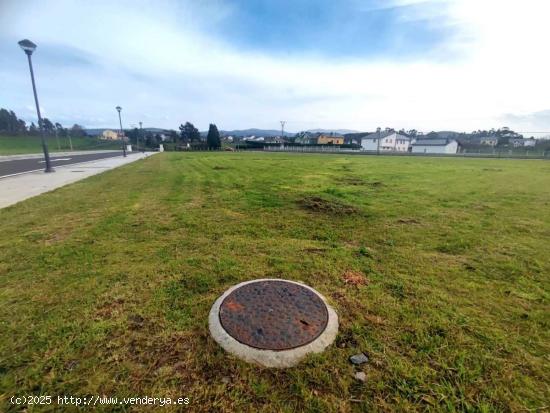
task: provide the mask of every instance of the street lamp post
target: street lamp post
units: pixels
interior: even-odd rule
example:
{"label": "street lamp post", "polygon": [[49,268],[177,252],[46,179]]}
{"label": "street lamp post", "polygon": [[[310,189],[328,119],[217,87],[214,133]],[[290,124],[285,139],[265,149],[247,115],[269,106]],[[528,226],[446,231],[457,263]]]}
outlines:
{"label": "street lamp post", "polygon": [[34,43],[27,39],[25,39],[18,42],[19,46],[20,46],[27,56],[31,77],[32,84],[35,103],[36,107],[41,138],[42,147],[44,155],[45,161],[45,168],[44,172],[47,173],[54,172],[54,169],[52,168],[49,153],[44,134],[43,124],[40,111],[36,88],[33,69],[31,57],[32,54],[37,47]]}
{"label": "street lamp post", "polygon": [[140,120],[139,124],[140,128],[139,133],[137,137],[136,146],[136,150],[139,151],[139,139],[141,138],[142,134],[142,123]]}
{"label": "street lamp post", "polygon": [[123,156],[124,157],[126,157],[126,149],[125,142],[123,134],[122,124],[121,119],[121,112],[122,108],[119,106],[117,106],[116,109],[118,113],[119,119],[120,131],[120,135],[122,140]]}

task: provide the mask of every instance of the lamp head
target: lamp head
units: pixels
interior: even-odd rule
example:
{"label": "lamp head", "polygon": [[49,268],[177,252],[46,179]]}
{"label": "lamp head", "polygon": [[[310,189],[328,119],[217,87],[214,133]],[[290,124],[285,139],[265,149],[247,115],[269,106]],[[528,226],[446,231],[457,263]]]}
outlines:
{"label": "lamp head", "polygon": [[27,39],[25,39],[18,42],[18,43],[21,48],[26,54],[30,56],[34,51],[36,48],[38,46],[31,41]]}

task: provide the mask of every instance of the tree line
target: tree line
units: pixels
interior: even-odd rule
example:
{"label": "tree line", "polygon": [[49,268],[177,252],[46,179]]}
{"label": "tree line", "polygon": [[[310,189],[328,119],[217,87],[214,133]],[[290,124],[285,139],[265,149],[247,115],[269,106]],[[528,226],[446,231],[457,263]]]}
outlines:
{"label": "tree line", "polygon": [[221,139],[219,131],[215,124],[210,124],[208,132],[206,137],[206,141],[204,142],[198,129],[190,122],[186,122],[185,124],[181,124],[179,128],[180,131],[179,136],[175,135],[175,143],[189,144],[191,146],[204,146],[204,145],[210,149],[217,149],[221,147]]}
{"label": "tree line", "polygon": [[179,126],[179,133],[175,130],[164,130],[160,133],[147,130],[142,130],[135,127],[124,131],[126,136],[132,144],[143,145],[151,147],[155,147],[164,142],[170,142],[175,144],[176,148],[183,149],[188,147],[195,149],[217,149],[221,148],[221,136],[215,124],[210,124],[206,137],[203,137],[198,129],[191,122],[187,122]]}
{"label": "tree line", "polygon": [[[17,116],[14,111],[0,108],[0,135],[13,136],[25,135],[36,136],[40,135],[40,128],[33,122],[27,126],[26,122]],[[66,128],[57,122],[53,122],[47,118],[43,118],[42,121],[43,130],[46,135],[52,136],[56,135],[60,137],[66,137],[70,135],[74,137],[86,135],[83,127],[75,123],[71,128]]]}

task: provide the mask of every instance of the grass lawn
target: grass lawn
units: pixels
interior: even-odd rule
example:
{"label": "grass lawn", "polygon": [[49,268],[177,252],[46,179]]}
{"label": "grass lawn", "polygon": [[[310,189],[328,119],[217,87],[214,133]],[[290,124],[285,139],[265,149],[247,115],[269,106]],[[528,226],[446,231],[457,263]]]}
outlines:
{"label": "grass lawn", "polygon": [[[0,210],[0,411],[23,411],[8,402],[13,394],[190,397],[189,411],[312,412],[397,411],[523,411],[548,408],[550,397],[550,164],[546,161],[492,160],[248,153],[163,153]],[[295,368],[274,371],[247,364],[227,355],[209,336],[206,317],[213,302],[227,287],[242,281],[263,277],[279,277],[303,281],[323,293],[337,310],[341,324],[337,342],[321,355],[311,356]],[[371,359],[362,369],[368,375],[365,384],[355,380],[348,356],[364,350]],[[59,411],[55,404],[28,411]],[[94,411],[131,411],[107,406]],[[364,284],[345,283],[345,279],[364,280]]]}
{"label": "grass lawn", "polygon": [[[32,136],[0,136],[0,155],[28,154],[29,153],[41,153],[42,149],[40,137]],[[106,141],[90,137],[72,137],[73,150],[91,150],[118,149],[122,148],[120,142]],[[63,138],[47,137],[46,140],[50,152],[66,151],[70,151],[70,143],[68,138]]]}

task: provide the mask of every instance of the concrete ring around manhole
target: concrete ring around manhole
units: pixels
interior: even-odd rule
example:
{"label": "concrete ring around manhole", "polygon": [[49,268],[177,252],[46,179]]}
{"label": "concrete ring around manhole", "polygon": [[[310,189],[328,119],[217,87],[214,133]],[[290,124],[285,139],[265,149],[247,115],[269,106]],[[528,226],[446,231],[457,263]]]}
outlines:
{"label": "concrete ring around manhole", "polygon": [[238,284],[228,289],[214,302],[209,315],[209,327],[212,337],[223,349],[243,360],[267,367],[284,368],[296,365],[309,353],[320,353],[335,340],[338,330],[338,317],[334,309],[329,305],[324,297],[312,288],[302,283],[281,279],[258,279]]}

